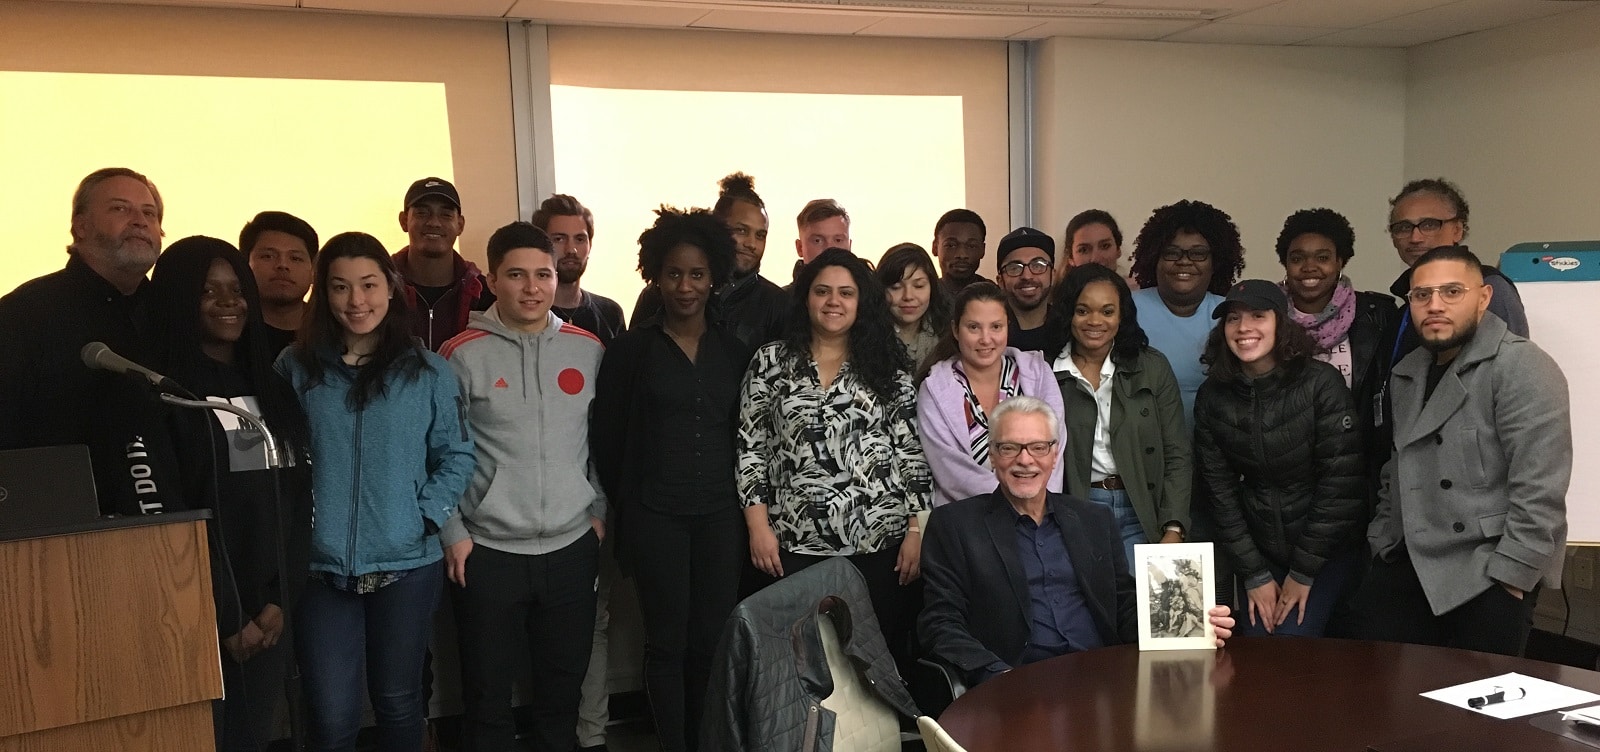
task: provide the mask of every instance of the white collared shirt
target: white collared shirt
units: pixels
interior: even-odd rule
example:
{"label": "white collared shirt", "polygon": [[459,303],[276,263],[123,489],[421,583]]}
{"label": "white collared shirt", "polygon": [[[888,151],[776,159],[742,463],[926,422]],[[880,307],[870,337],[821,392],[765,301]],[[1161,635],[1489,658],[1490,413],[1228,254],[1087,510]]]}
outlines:
{"label": "white collared shirt", "polygon": [[1072,359],[1070,346],[1064,349],[1053,365],[1054,371],[1070,373],[1080,385],[1094,397],[1097,407],[1097,418],[1095,426],[1090,482],[1097,482],[1118,472],[1109,444],[1112,394],[1112,385],[1115,367],[1109,354],[1102,363],[1098,388],[1093,388]]}

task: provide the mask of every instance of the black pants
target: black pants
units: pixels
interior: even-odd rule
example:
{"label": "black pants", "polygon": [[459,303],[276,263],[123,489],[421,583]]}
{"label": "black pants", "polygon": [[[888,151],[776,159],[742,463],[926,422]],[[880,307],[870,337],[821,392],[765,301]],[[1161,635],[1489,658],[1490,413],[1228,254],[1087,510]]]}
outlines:
{"label": "black pants", "polygon": [[[899,551],[898,542],[879,552],[845,556],[862,574],[887,647],[903,677],[915,662],[909,648],[912,629],[921,606],[921,579],[903,587],[898,583],[899,573],[894,571]],[[812,565],[835,557],[793,553],[780,549],[780,558],[785,575],[791,575]]]}
{"label": "black pants", "polygon": [[1374,559],[1357,598],[1359,613],[1359,635],[1365,639],[1440,646],[1517,656],[1524,652],[1539,588],[1526,592],[1520,600],[1495,583],[1470,601],[1442,615],[1433,614],[1408,552],[1402,548],[1392,563]]}
{"label": "black pants", "polygon": [[645,685],[662,751],[668,752],[698,749],[699,728],[715,649],[726,619],[737,603],[739,583],[747,545],[746,526],[736,500],[730,498],[726,508],[706,514],[666,515],[634,504],[627,510],[629,533],[625,546],[633,571],[645,632]]}
{"label": "black pants", "polygon": [[213,701],[217,752],[257,752],[265,749],[275,737],[276,712],[280,704],[286,702],[285,678],[293,651],[287,629],[279,643],[261,652],[241,666],[224,649],[221,660],[226,699]]}
{"label": "black pants", "polygon": [[588,666],[596,608],[595,584],[598,571],[599,540],[591,530],[567,547],[543,555],[518,555],[476,544],[466,562],[466,588],[451,585],[457,612],[464,706],[462,749],[468,752],[508,752],[516,749],[512,699],[513,672],[520,661],[516,651],[526,645],[532,656],[531,749],[543,752],[569,752],[575,747],[577,718],[582,681]]}

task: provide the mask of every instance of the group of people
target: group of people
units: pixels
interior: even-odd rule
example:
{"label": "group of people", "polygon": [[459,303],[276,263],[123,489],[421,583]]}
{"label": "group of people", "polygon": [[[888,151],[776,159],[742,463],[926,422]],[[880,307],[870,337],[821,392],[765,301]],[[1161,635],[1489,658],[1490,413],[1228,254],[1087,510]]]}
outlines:
{"label": "group of people", "polygon": [[[131,514],[211,508],[219,530],[218,615],[227,698],[216,706],[219,749],[260,749],[269,738],[275,698],[292,659],[303,678],[312,750],[352,750],[369,699],[381,750],[422,748],[434,609],[448,596],[458,621],[466,750],[514,749],[513,682],[518,664],[532,656],[531,741],[537,750],[603,745],[606,599],[621,575],[632,576],[646,628],[645,685],[662,749],[695,749],[722,625],[741,597],[816,563],[844,556],[861,573],[891,654],[902,667],[930,655],[973,684],[1037,659],[1135,640],[1134,545],[1212,540],[1219,550],[1221,604],[1207,614],[1219,642],[1239,633],[1355,636],[1520,653],[1541,586],[1559,586],[1571,448],[1565,377],[1531,341],[1515,286],[1465,248],[1467,201],[1444,179],[1411,182],[1391,201],[1390,236],[1408,268],[1387,294],[1355,290],[1343,272],[1355,253],[1350,222],[1328,208],[1295,212],[1276,241],[1282,282],[1244,278],[1243,241],[1228,214],[1199,200],[1156,208],[1134,241],[1127,277],[1118,271],[1124,236],[1110,213],[1087,210],[1068,223],[1060,254],[1051,234],[1022,226],[995,244],[994,281],[979,272],[990,245],[982,218],[962,208],[938,218],[931,248],[901,243],[873,262],[851,251],[849,214],[832,199],[810,201],[798,215],[794,280],[784,287],[761,274],[770,216],[748,175],[728,175],[712,209],[663,210],[637,240],[642,290],[628,322],[617,303],[581,289],[596,223],[577,198],[560,194],[489,236],[483,271],[454,248],[465,223],[460,194],[447,180],[425,177],[407,190],[398,220],[411,242],[393,254],[371,235],[348,231],[325,241],[294,215],[263,211],[245,226],[238,243],[192,236],[161,250],[163,205],[152,181],[116,167],[86,176],[73,198],[68,265],[0,297],[0,447],[88,443],[105,512]],[[118,377],[84,368],[77,350],[95,340],[206,397],[252,408],[284,441],[291,466],[270,470],[259,434],[224,417],[165,410]]]}

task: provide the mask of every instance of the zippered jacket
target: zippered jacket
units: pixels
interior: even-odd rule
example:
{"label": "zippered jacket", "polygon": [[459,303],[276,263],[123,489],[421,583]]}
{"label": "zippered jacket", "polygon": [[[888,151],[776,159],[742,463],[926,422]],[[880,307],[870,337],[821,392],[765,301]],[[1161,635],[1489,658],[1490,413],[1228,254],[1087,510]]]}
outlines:
{"label": "zippered jacket", "polygon": [[590,517],[605,520],[606,500],[590,459],[589,440],[590,408],[595,392],[595,380],[604,349],[595,335],[548,312],[548,325],[538,333],[521,333],[504,326],[495,310],[473,314],[467,330],[441,347],[467,401],[467,416],[475,438],[478,462],[459,508],[445,527],[441,541],[448,546],[471,537],[476,543],[509,553],[532,555],[549,553],[570,545],[590,529]]}
{"label": "zippered jacket", "polygon": [[357,372],[332,352],[318,353],[324,364],[322,380],[314,385],[297,357],[298,346],[283,351],[275,368],[289,380],[306,413],[310,424],[313,471],[313,520],[310,569],[346,576],[409,570],[439,561],[443,554],[435,533],[446,525],[471,477],[476,462],[460,389],[445,359],[419,348],[405,358],[420,357],[423,363],[409,376],[401,361],[391,368],[383,393],[375,395],[362,410],[351,410],[346,399]]}
{"label": "zippered jacket", "polygon": [[450,289],[431,305],[419,294],[410,272],[410,249],[409,245],[392,255],[392,260],[405,282],[404,293],[412,312],[412,333],[430,350],[438,352],[446,342],[465,330],[471,313],[490,309],[496,300],[481,270],[458,253],[453,253],[453,281]]}
{"label": "zippered jacket", "polygon": [[1213,503],[1219,548],[1232,559],[1247,589],[1262,585],[1272,578],[1269,562],[1288,569],[1295,581],[1310,586],[1326,560],[1357,545],[1365,518],[1365,470],[1349,391],[1336,367],[1307,358],[1298,365],[1285,364],[1258,378],[1230,382],[1208,377],[1196,396],[1194,458]]}

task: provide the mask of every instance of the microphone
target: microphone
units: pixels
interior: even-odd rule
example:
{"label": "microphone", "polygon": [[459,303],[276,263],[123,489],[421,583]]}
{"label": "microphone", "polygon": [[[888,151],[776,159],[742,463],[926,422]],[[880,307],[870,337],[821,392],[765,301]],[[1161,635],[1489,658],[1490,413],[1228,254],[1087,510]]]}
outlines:
{"label": "microphone", "polygon": [[153,387],[182,396],[193,397],[190,392],[173,380],[118,355],[102,342],[95,341],[86,344],[79,353],[84,365],[92,369],[101,370],[130,376],[148,381]]}

